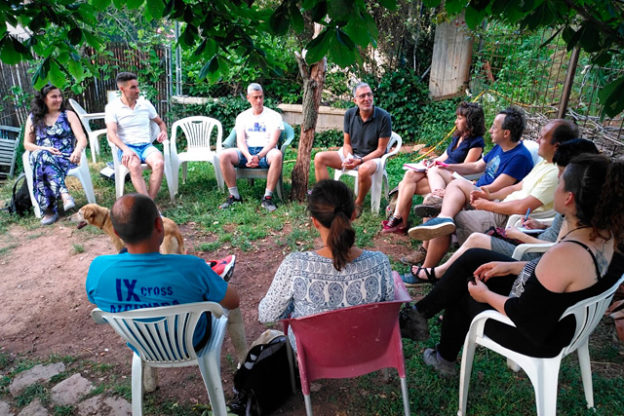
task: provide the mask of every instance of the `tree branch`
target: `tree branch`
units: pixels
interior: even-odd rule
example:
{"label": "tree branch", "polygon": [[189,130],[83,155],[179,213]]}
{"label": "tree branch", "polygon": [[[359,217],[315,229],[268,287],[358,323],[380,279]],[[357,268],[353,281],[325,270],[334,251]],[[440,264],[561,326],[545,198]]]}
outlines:
{"label": "tree branch", "polygon": [[598,26],[601,31],[607,32],[612,39],[612,41],[624,45],[624,39],[618,31],[614,29],[610,26],[599,20],[590,14],[590,12],[575,2],[571,0],[564,0],[567,5],[574,10],[586,20]]}

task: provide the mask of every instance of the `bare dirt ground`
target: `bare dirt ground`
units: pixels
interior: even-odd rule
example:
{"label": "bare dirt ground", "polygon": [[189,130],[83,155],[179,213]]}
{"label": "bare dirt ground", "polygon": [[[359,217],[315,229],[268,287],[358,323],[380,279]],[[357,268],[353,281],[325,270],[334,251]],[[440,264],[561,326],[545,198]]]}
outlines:
{"label": "bare dirt ground", "polygon": [[[130,376],[131,352],[109,326],[95,324],[89,315],[94,306],[87,299],[84,286],[86,276],[91,260],[98,255],[114,253],[114,249],[107,236],[92,227],[78,230],[66,217],[53,226],[28,230],[15,225],[0,238],[0,352],[35,358],[47,358],[52,354],[114,365],[116,374]],[[201,243],[215,241],[215,236],[198,231],[192,224],[181,226],[188,252],[204,258],[219,258],[232,253],[237,254],[237,263],[231,282],[239,290],[248,343],[253,341],[267,328],[257,321],[257,307],[285,254],[270,238],[256,243],[254,251],[244,252],[225,246],[212,253],[194,253]],[[159,371],[160,387],[155,393],[159,401],[170,400],[182,405],[207,403],[208,399],[197,367]],[[354,380],[340,380],[319,382],[320,390],[313,393],[314,413],[320,415],[346,415],[345,408],[354,411],[358,406],[358,396],[366,394],[364,390],[353,394]],[[227,398],[232,397],[232,381],[235,368],[234,351],[230,340],[226,337],[222,358],[222,376]],[[384,251],[398,257],[408,252],[407,237],[380,235],[375,238],[375,245],[385,247]],[[276,414],[297,415],[304,413],[302,396],[296,395]]]}

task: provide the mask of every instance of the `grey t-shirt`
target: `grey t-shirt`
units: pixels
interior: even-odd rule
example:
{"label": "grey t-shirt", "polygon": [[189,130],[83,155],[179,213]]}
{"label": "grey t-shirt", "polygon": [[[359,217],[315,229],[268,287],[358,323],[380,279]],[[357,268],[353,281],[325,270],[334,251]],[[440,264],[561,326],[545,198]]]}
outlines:
{"label": "grey t-shirt", "polygon": [[349,134],[354,155],[362,157],[367,155],[377,149],[378,145],[378,141],[380,137],[390,137],[392,133],[391,117],[388,112],[378,107],[373,107],[373,115],[364,123],[360,116],[358,107],[354,107],[347,110],[344,117],[344,132]]}

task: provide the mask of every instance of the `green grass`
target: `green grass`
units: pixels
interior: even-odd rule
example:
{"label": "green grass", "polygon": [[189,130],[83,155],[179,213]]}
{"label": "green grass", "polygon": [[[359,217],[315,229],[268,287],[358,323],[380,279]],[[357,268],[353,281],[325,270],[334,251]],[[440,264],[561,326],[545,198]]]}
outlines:
{"label": "green grass", "polygon": [[84,252],[85,250],[83,245],[74,243],[73,245],[72,243],[72,250],[73,254],[79,254]]}
{"label": "green grass", "polygon": [[45,386],[39,383],[35,383],[27,387],[15,398],[15,402],[18,407],[22,407],[26,406],[32,402],[37,397],[42,405],[46,407],[49,402],[49,392]]}

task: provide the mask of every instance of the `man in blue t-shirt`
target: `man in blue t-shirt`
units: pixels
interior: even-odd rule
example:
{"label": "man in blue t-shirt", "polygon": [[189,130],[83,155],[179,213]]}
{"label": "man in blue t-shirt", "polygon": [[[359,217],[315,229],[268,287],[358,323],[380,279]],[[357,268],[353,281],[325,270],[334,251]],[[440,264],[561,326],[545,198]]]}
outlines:
{"label": "man in blue t-shirt", "polygon": [[[511,107],[502,111],[496,116],[490,129],[491,140],[495,144],[494,148],[479,161],[457,165],[451,165],[456,172],[463,175],[485,172],[475,184],[467,180],[461,179],[454,180],[447,186],[439,215],[420,225],[412,228],[408,231],[409,237],[427,242],[426,254],[422,269],[435,267],[450,247],[451,235],[455,228],[453,218],[471,202],[471,192],[479,189],[485,192],[492,193],[521,181],[533,167],[532,157],[530,153],[520,140],[525,127],[525,120],[523,114],[518,109]],[[421,268],[415,269],[415,277],[419,274]]]}
{"label": "man in blue t-shirt", "polygon": [[[238,309],[239,301],[237,291],[215,273],[203,259],[191,255],[159,254],[159,248],[164,236],[163,221],[152,199],[142,194],[127,194],[116,201],[111,210],[111,218],[115,232],[125,243],[127,251],[120,254],[97,256],[91,264],[86,281],[86,289],[89,301],[95,304],[101,309],[108,312],[121,312],[135,309],[207,301],[217,302],[227,309]],[[199,350],[210,336],[210,321],[205,314],[197,324],[193,339],[194,346]]]}

